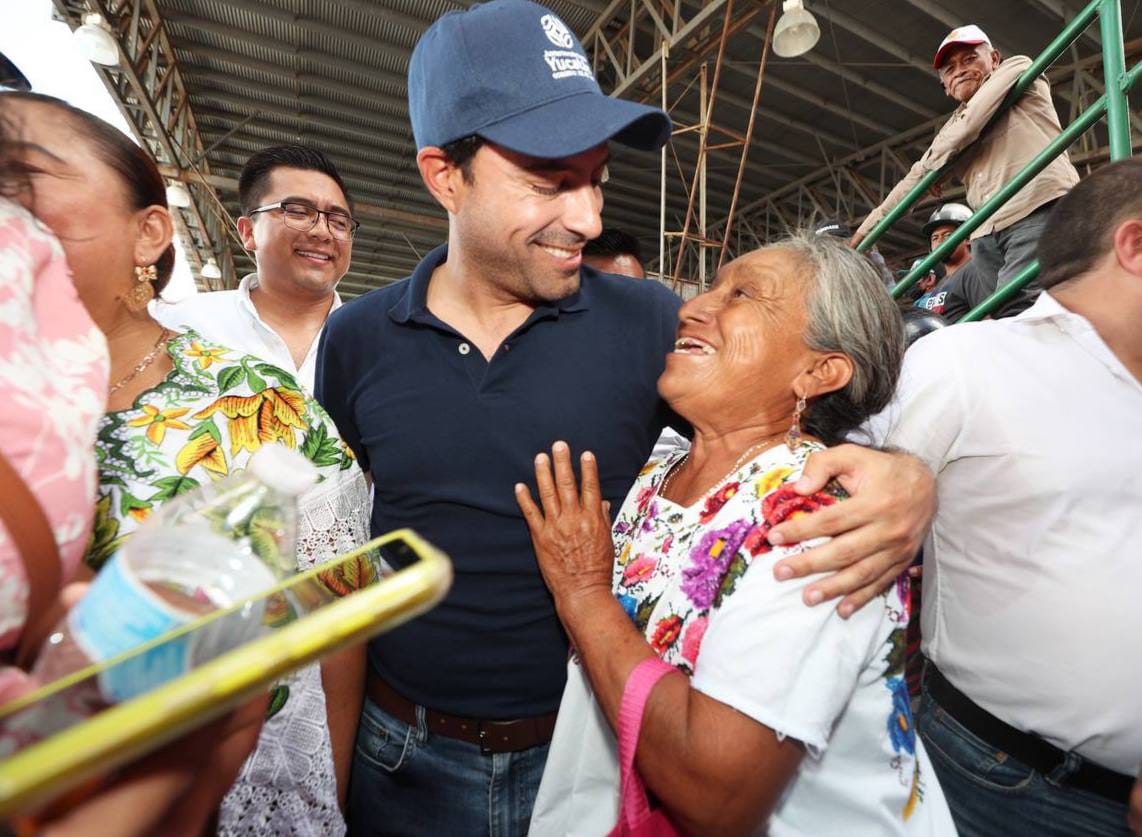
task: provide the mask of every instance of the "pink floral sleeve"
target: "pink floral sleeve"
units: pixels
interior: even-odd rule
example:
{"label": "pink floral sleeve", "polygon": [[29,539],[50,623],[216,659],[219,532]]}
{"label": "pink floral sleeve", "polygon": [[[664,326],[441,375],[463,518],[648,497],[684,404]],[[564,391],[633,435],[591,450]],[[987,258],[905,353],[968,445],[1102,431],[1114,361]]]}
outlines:
{"label": "pink floral sleeve", "polygon": [[[78,299],[60,244],[42,224],[16,204],[0,198],[0,404],[0,449],[42,503],[60,549],[63,580],[68,580],[77,567],[90,534],[96,487],[94,448],[96,425],[105,408],[108,383],[108,356],[105,340]],[[26,615],[27,583],[21,560],[5,528],[0,523],[0,650],[10,649],[17,640]]]}

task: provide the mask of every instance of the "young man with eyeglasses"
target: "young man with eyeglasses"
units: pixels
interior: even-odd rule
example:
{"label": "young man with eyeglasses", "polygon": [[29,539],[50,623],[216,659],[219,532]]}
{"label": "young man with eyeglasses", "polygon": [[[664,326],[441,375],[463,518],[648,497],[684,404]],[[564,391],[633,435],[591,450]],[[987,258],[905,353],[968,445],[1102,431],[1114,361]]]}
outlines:
{"label": "young man with eyeglasses", "polygon": [[307,391],[314,387],[318,338],[330,313],[342,304],[335,287],[350,265],[353,236],[358,225],[352,216],[352,202],[335,167],[321,152],[299,144],[267,148],[249,158],[238,181],[242,214],[236,225],[244,247],[254,256],[257,272],[246,275],[236,290],[199,294],[175,305],[159,305],[156,317],[169,328],[189,327],[210,339],[262,358],[294,374]]}

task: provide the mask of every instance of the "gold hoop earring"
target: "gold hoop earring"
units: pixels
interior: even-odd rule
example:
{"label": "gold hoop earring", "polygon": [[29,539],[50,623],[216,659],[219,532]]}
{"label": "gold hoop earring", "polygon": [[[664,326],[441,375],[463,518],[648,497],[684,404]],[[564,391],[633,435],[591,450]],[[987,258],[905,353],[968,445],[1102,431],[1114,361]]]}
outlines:
{"label": "gold hoop earring", "polygon": [[133,313],[142,313],[155,295],[153,282],[157,281],[157,268],[153,265],[135,266],[136,282],[127,293],[124,298],[125,306]]}
{"label": "gold hoop earring", "polygon": [[794,411],[792,424],[785,437],[785,444],[791,451],[799,447],[802,442],[802,433],[800,423],[803,414],[806,408],[806,399],[802,396],[798,396]]}

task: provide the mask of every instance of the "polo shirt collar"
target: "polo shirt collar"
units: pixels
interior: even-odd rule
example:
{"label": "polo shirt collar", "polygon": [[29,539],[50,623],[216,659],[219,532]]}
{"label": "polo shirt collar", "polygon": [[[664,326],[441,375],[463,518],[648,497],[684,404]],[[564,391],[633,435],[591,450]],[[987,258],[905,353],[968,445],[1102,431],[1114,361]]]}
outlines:
{"label": "polo shirt collar", "polygon": [[[430,316],[427,306],[427,291],[434,270],[447,260],[447,245],[443,244],[432,250],[419,262],[410,276],[403,294],[389,312],[390,317],[395,323],[403,324],[413,321],[421,321]],[[576,292],[555,303],[537,307],[529,319],[587,310],[590,296],[589,283],[585,281],[587,275],[596,273],[592,268],[582,267],[580,286]]]}

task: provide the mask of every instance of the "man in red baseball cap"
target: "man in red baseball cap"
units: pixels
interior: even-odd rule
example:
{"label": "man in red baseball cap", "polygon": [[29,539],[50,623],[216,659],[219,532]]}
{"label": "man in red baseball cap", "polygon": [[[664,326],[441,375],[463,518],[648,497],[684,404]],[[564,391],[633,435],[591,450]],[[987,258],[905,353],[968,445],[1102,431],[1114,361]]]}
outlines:
{"label": "man in red baseball cap", "polygon": [[[850,241],[855,247],[882,218],[897,205],[922,177],[956,159],[952,172],[965,184],[967,204],[975,211],[1004,186],[1007,181],[1062,131],[1045,76],[1037,78],[1020,99],[983,132],[1014,84],[1032,63],[1026,55],[1003,60],[981,27],[971,24],[954,28],[941,43],[932,61],[947,95],[960,103],[923,156],[861,225]],[[973,264],[980,272],[989,292],[1013,278],[1035,258],[1037,243],[1053,204],[1078,182],[1078,174],[1064,152],[972,233]],[[1005,308],[1002,315],[1011,315],[1029,306],[1041,290],[1033,283],[1025,289],[1019,302]]]}
{"label": "man in red baseball cap", "polygon": [[[986,44],[987,51],[992,52],[993,48],[987,35],[981,28],[973,23],[954,29],[944,38],[933,59],[933,68],[939,71],[945,61],[958,45],[963,45],[973,47]],[[995,56],[998,64],[998,55]]]}

